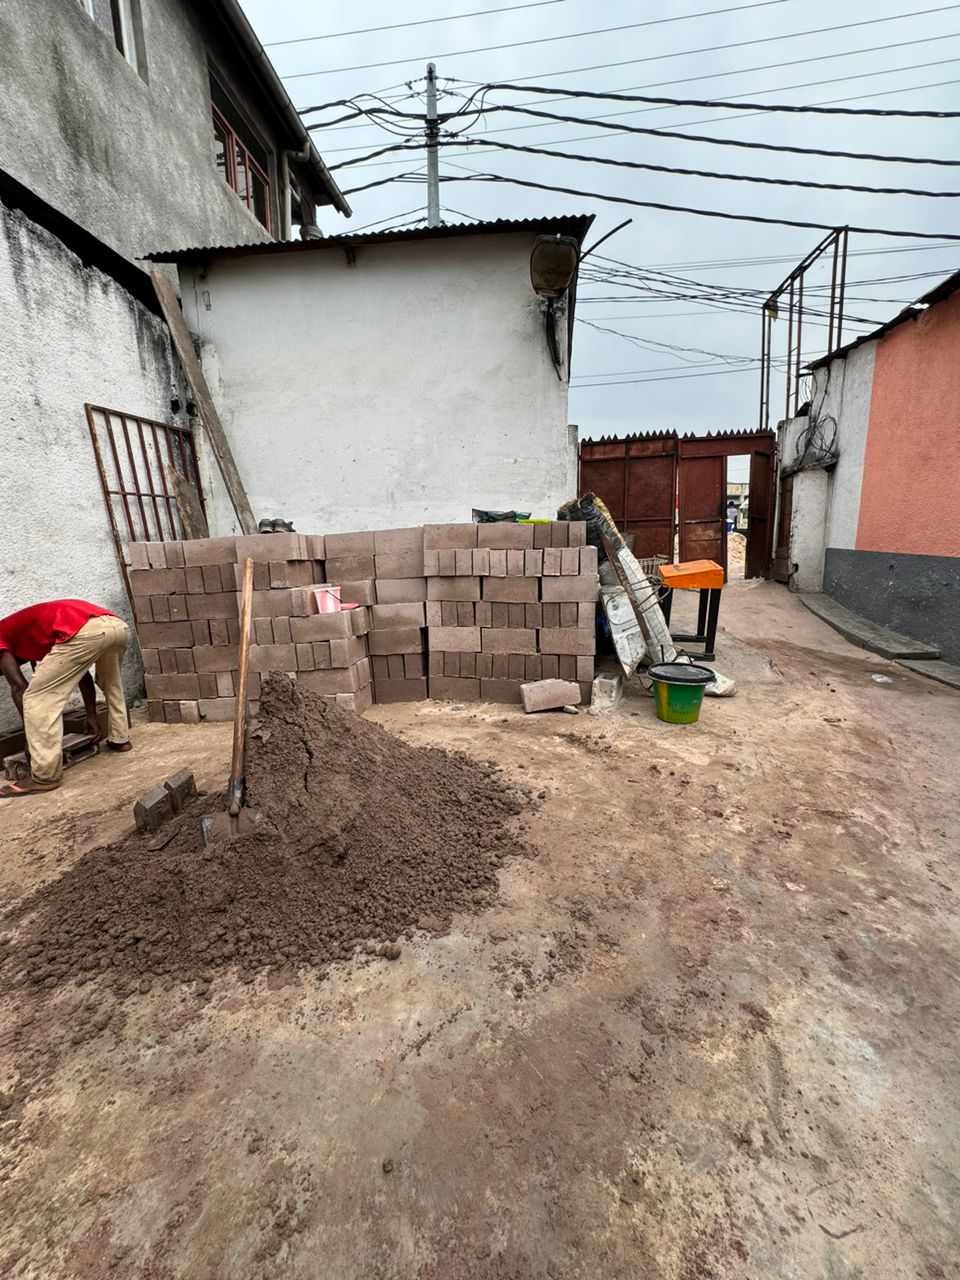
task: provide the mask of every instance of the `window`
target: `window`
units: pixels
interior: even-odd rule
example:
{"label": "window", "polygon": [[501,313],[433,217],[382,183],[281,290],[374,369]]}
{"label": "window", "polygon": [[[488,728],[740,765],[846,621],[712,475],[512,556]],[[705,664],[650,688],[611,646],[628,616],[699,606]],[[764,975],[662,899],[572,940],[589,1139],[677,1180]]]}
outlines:
{"label": "window", "polygon": [[215,162],[218,172],[268,231],[272,234],[272,216],[269,175],[269,152],[257,140],[218,82],[211,76],[212,112]]}
{"label": "window", "polygon": [[139,0],[79,0],[81,6],[97,25],[109,35],[118,50],[135,70],[142,73],[142,54],[138,46]]}

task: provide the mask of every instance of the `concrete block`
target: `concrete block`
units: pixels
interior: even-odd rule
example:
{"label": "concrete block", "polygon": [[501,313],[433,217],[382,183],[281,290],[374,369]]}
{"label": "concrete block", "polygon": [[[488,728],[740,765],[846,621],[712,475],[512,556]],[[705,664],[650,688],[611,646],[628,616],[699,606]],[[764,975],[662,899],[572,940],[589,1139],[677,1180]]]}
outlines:
{"label": "concrete block", "polygon": [[163,701],[159,700],[147,700],[147,711],[148,721],[152,723],[162,723],[164,719]]}
{"label": "concrete block", "polygon": [[598,572],[598,551],[597,547],[589,545],[584,545],[579,548],[579,572],[582,574],[594,574]]}
{"label": "concrete block", "polygon": [[153,568],[167,568],[167,563],[164,548],[162,542],[148,542],[143,544],[146,549],[148,563],[148,567]]}
{"label": "concrete block", "polygon": [[[328,554],[325,564],[325,570],[327,581],[333,584],[340,584],[344,582],[354,582],[367,579],[373,579],[375,575],[375,555],[355,555],[332,557]],[[399,574],[391,575],[386,574],[382,576],[404,576]]]}
{"label": "concrete block", "polygon": [[235,546],[233,555],[221,558],[225,560],[231,559],[240,564],[247,558],[251,558],[257,563],[267,564],[271,561],[291,561],[309,558],[307,551],[307,541],[303,535],[283,531],[281,532],[238,536],[234,540]]}
{"label": "concrete block", "polygon": [[578,612],[577,621],[576,625],[581,628],[594,627],[596,620],[596,604],[593,602],[578,602],[577,606]]}
{"label": "concrete block", "polygon": [[225,697],[212,699],[199,699],[198,706],[201,719],[212,722],[225,722],[234,720],[235,710],[235,697]]}
{"label": "concrete block", "polygon": [[489,627],[494,625],[492,621],[492,613],[494,606],[492,602],[482,600],[474,603],[474,624],[483,627]]}
{"label": "concrete block", "polygon": [[425,623],[425,606],[423,602],[415,601],[402,603],[373,605],[370,612],[370,631],[399,627],[422,627]]}
{"label": "concrete block", "polygon": [[491,678],[493,671],[493,665],[496,655],[481,653],[475,655],[475,670],[477,678]]}
{"label": "concrete block", "polygon": [[386,680],[390,678],[389,671],[388,656],[384,655],[371,655],[370,660],[372,677],[375,682],[378,680]]}
{"label": "concrete block", "polygon": [[544,549],[552,546],[551,536],[552,522],[541,522],[533,525],[533,545],[535,549]]}
{"label": "concrete block", "polygon": [[221,646],[199,645],[193,648],[193,655],[196,671],[200,673],[218,673],[234,671],[238,665],[239,657],[238,646],[234,645]]}
{"label": "concrete block", "polygon": [[541,678],[546,679],[554,679],[559,678],[559,657],[556,655],[541,655]]}
{"label": "concrete block", "polygon": [[526,611],[527,605],[522,603],[507,602],[507,627],[515,629],[526,629]]}
{"label": "concrete block", "polygon": [[457,575],[457,562],[455,549],[441,549],[437,551],[438,573],[439,576],[449,577]]}
{"label": "concrete block", "polygon": [[371,630],[367,638],[370,654],[382,655],[391,654],[417,653],[423,650],[422,634],[419,627],[409,627],[378,630]]}
{"label": "concrete block", "polygon": [[145,683],[148,698],[179,701],[197,699],[199,695],[199,688],[196,674],[154,675],[145,675]]}
{"label": "concrete block", "polygon": [[137,632],[141,646],[162,649],[168,649],[180,647],[191,647],[193,643],[193,634],[190,622],[146,623],[138,625]]}
{"label": "concrete block", "polygon": [[585,546],[587,541],[586,534],[586,522],[578,521],[567,523],[568,535],[568,543],[571,548],[577,546],[581,547]]}
{"label": "concrete block", "polygon": [[542,605],[538,603],[529,603],[524,606],[524,627],[536,630],[542,626]]}
{"label": "concrete block", "polygon": [[331,645],[334,641],[314,641],[312,645],[314,657],[314,668],[319,670],[331,668],[332,664]]}
{"label": "concrete block", "polygon": [[258,645],[269,645],[273,643],[273,620],[270,618],[255,618],[251,620],[251,626],[252,642]]}
{"label": "concrete block", "polygon": [[186,589],[186,576],[183,568],[166,569],[149,568],[141,570],[130,570],[129,575],[131,593],[136,596],[168,595],[176,593],[183,594]]}
{"label": "concrete block", "polygon": [[426,653],[428,676],[442,676],[444,673],[444,654],[438,650]]}
{"label": "concrete block", "polygon": [[196,724],[200,723],[200,718],[197,700],[181,700],[179,705],[180,707],[180,719],[181,723]]}
{"label": "concrete block", "polygon": [[315,669],[315,665],[312,644],[306,642],[294,645],[296,660],[296,671],[310,671]]}
{"label": "concrete block", "polygon": [[150,568],[149,549],[149,543],[136,541],[128,544],[126,559],[128,566],[131,570],[145,570]]}
{"label": "concrete block", "polygon": [[215,685],[215,693],[210,695],[206,694],[201,680],[201,695],[208,696],[233,697],[235,693],[234,678],[232,672],[219,672],[214,675]]}
{"label": "concrete block", "polygon": [[429,550],[424,549],[424,572],[425,576],[434,576],[439,574],[439,552],[437,549]]}
{"label": "concrete block", "polygon": [[421,526],[413,527],[374,531],[374,546],[376,555],[387,554],[398,554],[423,551],[423,531]]}
{"label": "concrete block", "polygon": [[423,677],[409,679],[393,680],[374,680],[374,698],[377,703],[393,703],[426,700],[428,695],[427,690],[427,679]]}
{"label": "concrete block", "polygon": [[517,549],[521,550],[532,549],[534,544],[534,526],[530,524],[521,524],[510,522],[496,522],[477,525],[477,546],[499,549]]}
{"label": "concrete block", "polygon": [[560,573],[564,576],[573,576],[580,573],[580,552],[579,548],[573,547],[568,548],[562,548],[560,554],[561,564]]}
{"label": "concrete block", "polygon": [[461,678],[451,678],[431,676],[427,682],[430,699],[460,702],[479,700],[481,682],[477,679]]}
{"label": "concrete block", "polygon": [[[444,652],[443,657],[442,670],[441,672],[444,677],[451,678],[458,678],[461,673],[461,657],[464,656],[457,652]],[[464,676],[469,674],[465,669]]]}
{"label": "concrete block", "polygon": [[[209,698],[218,696],[218,688],[217,683],[218,675],[213,673],[198,673],[198,685],[201,698]],[[232,683],[229,694],[232,696]]]}
{"label": "concrete block", "polygon": [[315,581],[313,561],[305,560],[303,561],[273,561],[268,564],[269,578],[269,589],[278,589],[304,587],[312,585]]}
{"label": "concrete block", "polygon": [[319,694],[331,694],[355,692],[370,682],[369,665],[365,659],[348,667],[299,673],[298,682],[300,687]]}
{"label": "concrete block", "polygon": [[507,576],[507,553],[505,549],[489,549],[489,576],[501,578]]}
{"label": "concrete block", "polygon": [[285,617],[277,617],[272,620],[273,638],[274,644],[283,645],[293,643],[291,630],[290,619]]}
{"label": "concrete block", "polygon": [[518,577],[490,577],[480,580],[483,584],[483,598],[490,601],[523,603],[533,603],[539,600],[540,580],[536,578]]}
{"label": "concrete block", "polygon": [[551,679],[522,684],[519,689],[524,712],[530,713],[581,704],[581,695],[579,683]]}
{"label": "concrete block", "polygon": [[441,627],[428,629],[428,644],[430,649],[448,652],[479,652],[481,648],[481,631],[479,627]]}
{"label": "concrete block", "polygon": [[522,680],[516,679],[482,679],[480,683],[480,696],[483,701],[508,704],[519,704],[521,700],[521,691]]}
{"label": "concrete block", "polygon": [[[269,590],[261,591],[255,589],[252,593],[252,617],[257,618],[290,617],[294,612],[294,594],[293,589]],[[239,601],[239,593],[235,593],[234,600]]]}
{"label": "concrete block", "polygon": [[132,597],[134,619],[137,624],[144,623],[148,623],[153,621],[152,601],[153,597],[142,595]]}
{"label": "concrete block", "polygon": [[418,549],[391,553],[378,553],[375,557],[375,578],[390,579],[416,578],[424,576],[424,557],[422,549]]}
{"label": "concrete block", "polygon": [[182,543],[185,566],[217,565],[237,561],[237,537],[226,537],[190,540]]}
{"label": "concrete block", "polygon": [[539,681],[542,677],[542,659],[540,654],[534,655],[527,655],[525,659],[524,676],[527,682]]}
{"label": "concrete block", "polygon": [[577,602],[564,601],[559,604],[560,627],[577,627],[578,607]]}
{"label": "concrete block", "polygon": [[474,577],[458,577],[440,577],[427,579],[427,589],[428,599],[453,601],[468,600],[475,601],[481,599],[481,581],[489,581]]}
{"label": "concrete block", "polygon": [[490,557],[491,553],[489,548],[476,548],[471,553],[471,567],[468,572],[476,576],[487,576],[490,572]]}
{"label": "concrete block", "polygon": [[543,560],[543,576],[559,576],[561,573],[562,561],[562,548],[551,547],[544,549]]}
{"label": "concrete block", "polygon": [[596,640],[594,629],[578,629],[562,627],[555,629],[541,629],[539,633],[539,652],[548,654],[592,656],[595,652]]}
{"label": "concrete block", "polygon": [[325,540],[322,535],[300,535],[305,538],[306,544],[306,555],[308,559],[316,561],[322,561],[326,559]]}
{"label": "concrete block", "polygon": [[191,674],[195,672],[193,653],[193,649],[178,649],[174,651],[176,664],[177,672],[181,674]]}
{"label": "concrete block", "polygon": [[[174,812],[178,814],[183,811],[189,800],[198,794],[193,773],[186,769],[181,769],[164,780],[162,786],[170,794]],[[199,723],[199,716],[197,712],[197,719],[188,722],[192,723]]]}
{"label": "concrete block", "polygon": [[160,651],[155,648],[144,648],[140,650],[143,664],[144,672],[148,674],[159,674],[161,670],[160,663]]}
{"label": "concrete block", "polygon": [[[351,610],[325,614],[316,614],[305,617],[290,617],[291,638],[294,643],[324,641],[364,634],[367,620],[365,610]],[[364,614],[363,618],[356,618],[360,614]],[[363,631],[358,630],[359,625],[363,627]]]}
{"label": "concrete block", "polygon": [[353,603],[365,606],[372,605],[377,602],[375,583],[373,578],[356,581],[344,581],[340,583],[341,589],[341,602],[346,603]]}
{"label": "concrete block", "polygon": [[404,678],[410,679],[422,677],[426,675],[426,653],[422,650],[418,653],[403,654],[404,668]]}
{"label": "concrete block", "polygon": [[158,649],[160,673],[165,674],[177,674],[179,669],[177,662],[177,649]]}
{"label": "concrete block", "polygon": [[184,560],[183,543],[180,541],[167,541],[162,544],[164,551],[165,560],[167,568],[184,567]]}
{"label": "concrete block", "polygon": [[331,534],[325,535],[325,556],[327,560],[350,556],[373,556],[375,552],[375,535],[372,530],[359,532]]}
{"label": "concrete block", "polygon": [[425,551],[462,548],[472,548],[478,545],[478,530],[481,526],[471,523],[455,523],[440,525],[425,525],[423,529],[423,546]]}
{"label": "concrete block", "polygon": [[439,625],[446,627],[454,627],[460,625],[458,613],[458,602],[454,601],[440,601],[441,609],[441,620]]}
{"label": "concrete block", "polygon": [[525,671],[527,655],[511,653],[507,655],[507,678],[515,681],[522,682],[525,678]]}
{"label": "concrete block", "polygon": [[191,620],[203,620],[236,618],[239,614],[237,592],[220,592],[222,593],[187,596],[188,612]]}
{"label": "concrete block", "polygon": [[543,553],[542,549],[529,549],[524,552],[524,575],[529,576],[537,577],[542,576],[543,557]]}
{"label": "concrete block", "polygon": [[533,630],[481,628],[481,651],[491,653],[535,654],[537,650],[537,633]]}
{"label": "concrete block", "polygon": [[360,715],[373,705],[373,684],[369,684],[351,694],[337,694],[335,700],[337,704]]}
{"label": "concrete block", "polygon": [[[189,623],[194,647],[211,645],[211,621],[203,619],[193,620]],[[228,626],[233,626],[237,628],[237,642],[239,638],[239,622],[235,620],[228,620]]]}
{"label": "concrete block", "polygon": [[[149,616],[144,619],[159,622],[165,622],[170,620],[169,600],[171,597],[159,595],[145,598],[149,605]],[[186,597],[172,597],[175,598],[186,599]]]}
{"label": "concrete block", "polygon": [[509,549],[506,554],[507,556],[507,576],[524,576],[525,554],[523,550],[515,549]]}
{"label": "concrete block", "polygon": [[576,657],[571,655],[560,655],[558,658],[560,679],[576,681]]}
{"label": "concrete block", "polygon": [[552,523],[551,528],[551,546],[554,548],[563,548],[570,546],[569,535],[570,523],[563,521],[557,521]]}
{"label": "concrete block", "polygon": [[133,812],[137,830],[141,832],[156,832],[162,824],[174,815],[173,800],[171,795],[161,784],[150,789],[135,802]]}
{"label": "concrete block", "polygon": [[[346,638],[333,639],[329,642],[330,668],[338,668],[349,667],[364,659],[367,654],[367,640],[361,636],[354,636]],[[325,669],[316,663],[317,669]]]}
{"label": "concrete block", "polygon": [[378,578],[375,584],[376,604],[381,605],[388,605],[397,603],[424,602],[427,598],[427,577],[412,577],[410,578]]}
{"label": "concrete block", "polygon": [[185,590],[186,594],[203,594],[204,590],[202,572],[202,568],[198,566],[188,566],[183,569],[185,581]]}
{"label": "concrete block", "polygon": [[386,659],[387,663],[387,674],[389,679],[400,679],[405,678],[404,655],[388,655]]}
{"label": "concrete block", "polygon": [[218,564],[200,566],[205,593],[212,594],[234,589],[233,576],[233,566],[231,566],[226,584],[221,575],[221,570]]}
{"label": "concrete block", "polygon": [[595,660],[594,656],[577,656],[576,663],[576,678],[578,682],[585,683],[592,683],[595,675]]}
{"label": "concrete block", "polygon": [[574,601],[579,602],[596,602],[599,594],[599,578],[593,575],[579,575],[566,577],[550,578],[545,577],[541,580],[542,598],[544,602]]}
{"label": "concrete block", "polygon": [[456,576],[471,576],[473,573],[473,557],[475,549],[464,549],[458,548],[454,550],[455,570]]}
{"label": "concrete block", "polygon": [[166,600],[168,607],[170,621],[179,621],[189,619],[188,602],[188,597],[185,595],[172,595],[167,597],[162,598]]}
{"label": "concrete block", "polygon": [[434,627],[444,625],[443,618],[443,611],[444,607],[447,602],[435,601],[427,601],[424,606],[425,610],[425,625],[429,627]]}
{"label": "concrete block", "polygon": [[180,723],[180,701],[166,700],[161,703],[163,710],[163,718],[166,723],[175,724]]}

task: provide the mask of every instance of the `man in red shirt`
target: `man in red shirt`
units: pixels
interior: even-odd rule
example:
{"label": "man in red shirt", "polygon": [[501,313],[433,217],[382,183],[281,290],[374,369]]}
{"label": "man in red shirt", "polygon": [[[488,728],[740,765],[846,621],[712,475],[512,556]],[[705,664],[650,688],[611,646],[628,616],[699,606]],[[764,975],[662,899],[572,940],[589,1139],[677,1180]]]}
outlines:
{"label": "man in red shirt", "polygon": [[[95,664],[97,682],[106,695],[108,718],[107,746],[117,751],[130,751],[128,718],[121,678],[121,663],[129,641],[129,629],[123,621],[107,609],[79,600],[58,600],[27,607],[0,620],[0,668],[10,687],[12,698],[23,721],[31,767],[31,781],[0,786],[0,800],[56,789],[60,784],[62,772],[63,711],[72,692],[79,687],[85,707],[89,731],[99,739],[101,735],[96,715],[96,693],[88,668]],[[28,684],[21,668],[27,662],[33,663],[34,673]]]}

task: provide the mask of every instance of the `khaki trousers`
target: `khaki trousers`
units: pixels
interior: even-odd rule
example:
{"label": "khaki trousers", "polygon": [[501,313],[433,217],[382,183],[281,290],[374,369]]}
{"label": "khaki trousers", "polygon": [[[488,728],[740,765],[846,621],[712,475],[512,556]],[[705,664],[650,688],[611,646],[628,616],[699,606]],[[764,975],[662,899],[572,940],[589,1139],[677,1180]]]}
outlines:
{"label": "khaki trousers", "polygon": [[23,696],[23,714],[26,738],[31,758],[31,774],[38,783],[58,782],[62,775],[63,712],[69,698],[90,666],[96,664],[96,682],[105,693],[108,716],[108,741],[121,744],[129,739],[128,717],[121,677],[121,663],[130,638],[129,628],[121,619],[113,616],[92,617],[69,641],[54,645],[49,654],[40,661]]}

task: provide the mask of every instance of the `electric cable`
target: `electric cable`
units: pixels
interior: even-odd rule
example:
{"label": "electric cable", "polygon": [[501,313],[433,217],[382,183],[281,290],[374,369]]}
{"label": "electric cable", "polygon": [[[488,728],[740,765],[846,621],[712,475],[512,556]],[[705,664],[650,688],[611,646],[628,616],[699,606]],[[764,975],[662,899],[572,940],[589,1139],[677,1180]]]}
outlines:
{"label": "electric cable", "polygon": [[368,28],[273,41],[263,43],[264,48],[287,46],[315,42],[330,39],[362,35],[429,25],[463,19],[544,7],[550,5],[568,2],[568,0],[536,0],[534,2],[432,18],[377,26]]}

